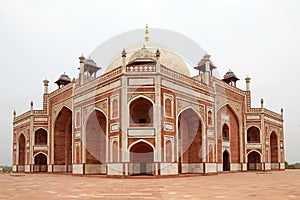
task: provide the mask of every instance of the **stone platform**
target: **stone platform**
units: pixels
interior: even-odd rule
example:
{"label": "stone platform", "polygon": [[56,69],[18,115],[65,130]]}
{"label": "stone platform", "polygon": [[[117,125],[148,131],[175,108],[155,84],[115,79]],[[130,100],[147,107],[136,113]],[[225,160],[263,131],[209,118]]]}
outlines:
{"label": "stone platform", "polygon": [[4,173],[0,174],[0,199],[273,199],[300,199],[300,170],[287,170],[285,171],[253,172],[235,173],[227,173],[209,176],[197,176],[154,179],[150,178],[131,178],[127,179],[105,178],[98,176],[78,176],[62,174],[38,174]]}

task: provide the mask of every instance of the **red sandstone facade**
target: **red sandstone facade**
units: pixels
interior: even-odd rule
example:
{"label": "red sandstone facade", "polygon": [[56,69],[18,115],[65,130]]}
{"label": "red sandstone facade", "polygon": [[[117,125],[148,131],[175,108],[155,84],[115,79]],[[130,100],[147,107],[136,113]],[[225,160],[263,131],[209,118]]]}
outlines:
{"label": "red sandstone facade", "polygon": [[246,91],[237,88],[235,83],[238,79],[232,72],[228,72],[221,81],[211,75],[214,67],[207,54],[195,68],[199,71],[199,76],[191,77],[186,72],[186,66],[181,63],[176,67],[168,63],[178,57],[175,53],[152,47],[145,47],[129,52],[123,51],[115,63],[109,66],[103,75],[96,77],[98,68],[92,60],[80,57],[79,77],[71,82],[65,74],[56,82],[60,88],[48,94],[48,81],[44,80],[44,101],[42,110],[34,110],[31,103],[31,110],[17,117],[14,112],[13,131],[13,172],[69,172],[75,174],[100,174],[126,176],[142,174],[147,174],[157,176],[196,173],[208,174],[226,171],[268,170],[277,169],[284,169],[284,143],[283,114],[278,114],[264,108],[262,99],[261,108],[251,108],[250,78],[246,78],[247,86]]}

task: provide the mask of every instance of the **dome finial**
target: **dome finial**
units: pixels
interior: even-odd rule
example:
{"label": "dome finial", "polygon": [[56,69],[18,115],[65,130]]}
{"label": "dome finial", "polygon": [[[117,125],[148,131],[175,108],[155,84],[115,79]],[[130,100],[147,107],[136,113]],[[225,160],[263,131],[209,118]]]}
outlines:
{"label": "dome finial", "polygon": [[145,33],[145,42],[148,42],[149,40],[149,35],[148,37],[149,32],[148,28],[148,24],[146,24]]}

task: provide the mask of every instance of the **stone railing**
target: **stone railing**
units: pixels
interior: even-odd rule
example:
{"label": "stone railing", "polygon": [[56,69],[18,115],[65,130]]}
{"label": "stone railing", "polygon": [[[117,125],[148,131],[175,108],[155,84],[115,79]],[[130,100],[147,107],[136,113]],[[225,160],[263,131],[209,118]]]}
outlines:
{"label": "stone railing", "polygon": [[280,119],[282,119],[282,115],[274,112],[275,111],[271,111],[267,109],[264,109],[264,112],[265,114],[270,116],[273,117]]}
{"label": "stone railing", "polygon": [[192,86],[203,89],[207,91],[210,91],[211,88],[205,84],[192,78],[177,72],[173,70],[167,68],[163,66],[160,67],[160,72],[163,74],[167,75],[173,78],[178,79],[182,81],[191,85]]}
{"label": "stone railing", "polygon": [[253,113],[261,113],[261,108],[250,108],[246,111]]}
{"label": "stone railing", "polygon": [[31,113],[31,111],[28,111],[18,116],[14,119],[14,121],[18,121],[25,118],[29,117]]}
{"label": "stone railing", "polygon": [[247,92],[238,88],[233,86],[226,83],[221,80],[217,79],[216,77],[212,77],[212,80],[218,84],[219,85],[226,88],[227,89],[231,90],[237,93],[242,95],[246,95]]}
{"label": "stone railing", "polygon": [[154,64],[146,64],[144,65],[135,65],[127,66],[126,68],[126,72],[155,72],[156,70],[156,65]]}
{"label": "stone railing", "polygon": [[262,108],[248,108],[247,111],[249,113],[262,113],[271,117],[273,117],[277,119],[282,119],[282,115],[277,113],[273,111],[271,111],[265,108],[261,109]]}
{"label": "stone railing", "polygon": [[106,73],[97,78],[85,83],[81,85],[76,88],[76,93],[79,93],[83,91],[87,88],[90,88],[94,86],[98,85],[115,77],[121,74],[122,74],[122,69],[123,68],[119,67],[115,69]]}
{"label": "stone railing", "polygon": [[33,110],[33,114],[37,115],[41,115],[46,114],[46,111],[44,110]]}
{"label": "stone railing", "polygon": [[73,83],[70,83],[66,85],[50,93],[49,94],[49,98],[53,97],[59,94],[59,93],[63,93],[63,91],[65,91],[73,87]]}

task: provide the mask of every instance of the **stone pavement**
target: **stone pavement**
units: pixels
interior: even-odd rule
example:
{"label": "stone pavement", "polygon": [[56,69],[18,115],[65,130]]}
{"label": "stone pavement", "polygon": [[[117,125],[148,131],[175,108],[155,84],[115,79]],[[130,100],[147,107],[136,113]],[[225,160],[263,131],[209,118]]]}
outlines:
{"label": "stone pavement", "polygon": [[85,177],[62,174],[0,174],[0,199],[97,199],[191,199],[286,199],[300,199],[300,170],[285,170],[287,171],[257,172],[231,173],[226,173],[217,175],[169,178],[151,179],[135,179],[131,178],[127,179],[105,178],[96,176],[90,177]]}

